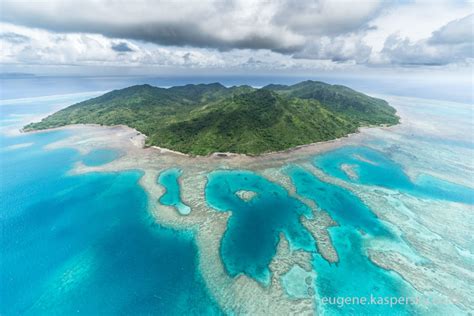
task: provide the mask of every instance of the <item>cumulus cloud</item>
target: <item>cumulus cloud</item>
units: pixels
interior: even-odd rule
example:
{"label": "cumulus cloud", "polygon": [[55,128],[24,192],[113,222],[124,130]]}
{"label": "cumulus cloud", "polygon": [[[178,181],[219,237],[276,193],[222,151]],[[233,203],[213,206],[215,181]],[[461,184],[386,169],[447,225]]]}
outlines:
{"label": "cumulus cloud", "polygon": [[[344,67],[344,65],[334,65],[329,61],[294,59],[272,51],[246,49],[221,52],[217,50],[194,48],[167,47],[152,45],[138,45],[127,40],[115,40],[96,34],[84,34],[80,33],[60,34],[42,30],[16,26],[10,24],[0,23],[0,28],[31,39],[20,44],[0,40],[1,45],[0,60],[1,65],[16,65],[36,67],[46,65],[57,67],[63,67],[70,66],[79,71],[81,67],[117,67],[142,68],[149,72],[153,69],[216,69],[226,71],[230,70],[261,71],[286,70],[333,69]],[[122,51],[128,47],[133,51],[111,53],[111,48],[118,45]]]}
{"label": "cumulus cloud", "polygon": [[367,62],[373,49],[365,43],[360,35],[353,35],[348,36],[324,37],[307,45],[303,50],[295,54],[293,58],[319,59],[330,60],[334,62],[344,62],[353,61],[362,64]]}
{"label": "cumulus cloud", "polygon": [[474,20],[474,15],[470,15],[463,18],[452,21],[432,33],[431,37],[414,42],[411,41],[407,38],[403,38],[396,34],[389,36],[385,42],[381,55],[389,62],[393,64],[410,65],[445,65],[457,62],[464,62],[474,58],[474,36],[473,32]]}
{"label": "cumulus cloud", "polygon": [[200,68],[284,69],[338,68],[347,65],[444,65],[472,60],[472,8],[464,4],[456,5],[439,2],[433,4],[390,2],[382,0],[363,1],[356,4],[347,0],[316,0],[310,1],[288,0],[267,1],[239,0],[180,0],[166,1],[144,0],[129,1],[65,0],[32,1],[2,0],[0,15],[0,63],[15,64],[84,65],[143,66],[153,65],[167,67]]}
{"label": "cumulus cloud", "polygon": [[162,45],[203,47],[214,48],[221,50],[238,49],[267,49],[284,53],[292,53],[300,50],[310,41],[314,40],[311,36],[339,35],[363,28],[380,7],[380,0],[365,1],[355,5],[349,1],[320,0],[316,1],[300,1],[292,0],[268,1],[233,0],[226,1],[214,0],[190,0],[161,1],[143,0],[126,2],[122,1],[102,1],[84,0],[79,2],[70,0],[51,0],[47,2],[39,2],[33,1],[27,4],[13,0],[2,0],[2,20],[6,22],[41,28],[57,32],[72,32],[95,33],[114,38],[125,38],[150,42]]}
{"label": "cumulus cloud", "polygon": [[3,0],[2,5],[2,19],[7,22],[46,29],[57,32],[73,32],[96,33],[115,38],[125,38],[150,42],[162,45],[204,47],[216,48],[222,50],[228,50],[234,48],[267,49],[285,52],[293,51],[304,43],[304,38],[282,26],[271,23],[271,19],[279,6],[266,2],[238,0],[239,1],[199,1],[195,0],[157,1],[145,0],[133,1],[102,1],[84,0],[79,2],[70,0],[53,0],[46,2],[33,2],[27,4],[13,0]]}
{"label": "cumulus cloud", "polygon": [[452,21],[447,24],[434,32],[429,40],[430,44],[453,44],[472,43],[474,36],[473,32],[474,24],[474,13],[463,18]]}
{"label": "cumulus cloud", "polygon": [[377,13],[382,7],[382,1],[361,1],[356,4],[350,1],[331,1],[327,0],[321,1],[302,1],[294,0],[292,1],[283,1],[273,19],[276,24],[285,25],[296,33],[310,35],[317,35],[321,36],[328,35],[339,35],[349,33],[353,33],[368,28],[368,23]]}

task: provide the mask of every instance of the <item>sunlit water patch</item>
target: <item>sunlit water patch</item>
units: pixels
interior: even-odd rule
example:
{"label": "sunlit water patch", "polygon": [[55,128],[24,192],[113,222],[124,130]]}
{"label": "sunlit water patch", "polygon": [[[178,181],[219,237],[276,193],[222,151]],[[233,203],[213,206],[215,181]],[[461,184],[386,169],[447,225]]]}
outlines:
{"label": "sunlit water patch", "polygon": [[98,173],[74,176],[66,175],[74,163],[82,159],[79,153],[69,149],[49,151],[42,149],[45,144],[64,138],[69,133],[53,132],[26,135],[8,138],[0,136],[1,147],[30,142],[34,145],[3,154],[0,158],[1,179],[0,184],[0,214],[2,234],[0,249],[1,270],[0,279],[0,314],[67,315],[80,312],[87,315],[106,314],[215,314],[221,312],[210,296],[198,270],[197,250],[192,234],[161,228],[147,212],[147,196],[137,183],[141,173],[129,172],[105,174]]}
{"label": "sunlit water patch", "polygon": [[[313,238],[300,222],[300,216],[311,216],[311,209],[298,200],[289,196],[285,189],[278,185],[253,172],[247,171],[235,170],[231,171],[215,171],[208,175],[208,181],[205,191],[205,196],[209,205],[219,211],[231,211],[232,215],[229,219],[227,227],[221,242],[220,252],[225,268],[232,277],[242,273],[259,281],[263,284],[268,284],[270,279],[269,265],[276,252],[276,248],[279,241],[279,234],[283,233],[293,249],[303,249],[309,251],[315,251]],[[251,200],[242,199],[237,193],[242,190],[256,192],[255,196]]]}
{"label": "sunlit water patch", "polygon": [[191,212],[191,208],[187,205],[182,202],[181,197],[181,193],[179,179],[182,173],[181,169],[176,168],[172,168],[163,172],[159,175],[158,180],[159,184],[165,187],[166,191],[163,195],[159,200],[161,204],[175,207],[181,215],[186,215]]}
{"label": "sunlit water patch", "polygon": [[[401,191],[417,196],[434,199],[439,199],[470,204],[474,204],[474,190],[470,188],[443,180],[427,175],[421,175],[414,182],[409,178],[400,165],[386,157],[383,153],[366,147],[358,147],[346,146],[316,157],[314,161],[315,165],[323,170],[330,175],[346,181],[368,185],[379,186]],[[351,169],[353,173],[344,168],[346,166]]]}

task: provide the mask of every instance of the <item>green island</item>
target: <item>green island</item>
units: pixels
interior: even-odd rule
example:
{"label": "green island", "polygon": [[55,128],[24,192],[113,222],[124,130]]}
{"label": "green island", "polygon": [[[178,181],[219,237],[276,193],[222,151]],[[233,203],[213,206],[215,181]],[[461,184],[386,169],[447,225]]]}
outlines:
{"label": "green island", "polygon": [[229,152],[253,155],[288,149],[296,146],[335,139],[357,131],[361,126],[394,125],[400,121],[395,111],[385,100],[374,98],[341,85],[331,85],[323,82],[305,81],[290,86],[271,84],[259,89],[248,86],[240,86],[226,87],[218,83],[179,86],[168,88],[160,88],[145,84],[112,91],[98,97],[72,105],[45,118],[41,122],[28,124],[23,130],[29,131],[53,128],[74,124],[126,125],[134,128],[147,136],[146,145],[162,147],[193,155],[205,155],[217,152]]}

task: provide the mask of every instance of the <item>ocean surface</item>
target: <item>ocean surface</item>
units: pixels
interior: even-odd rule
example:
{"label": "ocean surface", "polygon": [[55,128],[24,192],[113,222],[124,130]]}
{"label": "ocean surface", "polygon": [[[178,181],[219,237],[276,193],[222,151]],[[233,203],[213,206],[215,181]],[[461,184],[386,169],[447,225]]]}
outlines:
{"label": "ocean surface", "polygon": [[186,215],[190,213],[191,209],[188,205],[184,204],[181,200],[181,191],[179,182],[178,182],[182,172],[179,168],[173,168],[160,173],[158,179],[158,183],[165,187],[166,191],[163,195],[158,201],[164,205],[172,206],[176,208],[181,215]]}
{"label": "ocean surface", "polygon": [[[240,170],[231,171],[215,171],[208,176],[208,181],[205,191],[205,196],[209,205],[219,211],[234,210],[228,222],[227,229],[222,239],[221,248],[221,257],[228,273],[232,276],[236,276],[242,273],[260,282],[267,287],[270,281],[270,274],[269,265],[276,252],[276,248],[280,238],[278,234],[283,233],[288,240],[292,249],[303,249],[309,251],[314,251],[314,240],[298,219],[303,215],[311,217],[311,209],[300,201],[288,195],[287,191],[278,185],[253,172]],[[257,195],[248,201],[241,199],[236,193],[242,190],[253,192]]]}
{"label": "ocean surface", "polygon": [[[208,206],[218,212],[231,212],[219,251],[226,273],[233,278],[244,275],[268,289],[271,279],[270,263],[274,258],[281,235],[288,239],[291,250],[302,250],[311,254],[311,266],[317,277],[307,283],[309,272],[296,265],[280,280],[290,300],[311,297],[316,301],[320,314],[393,315],[419,314],[424,315],[462,314],[462,310],[453,304],[438,306],[335,304],[322,304],[322,298],[353,297],[396,297],[421,295],[419,291],[399,274],[376,265],[368,257],[371,248],[395,249],[421,262],[431,262],[438,254],[431,255],[416,247],[425,239],[445,240],[459,252],[444,260],[457,258],[468,267],[474,267],[474,244],[468,235],[472,234],[474,194],[473,182],[474,172],[473,110],[471,104],[386,96],[400,110],[405,120],[401,127],[390,131],[374,129],[363,143],[344,147],[312,157],[306,162],[321,171],[321,175],[315,174],[302,165],[284,165],[281,170],[291,181],[298,195],[314,202],[318,209],[314,215],[309,206],[288,192],[283,186],[244,166],[240,170],[216,169],[208,174],[204,193]],[[199,250],[193,232],[163,227],[153,218],[148,208],[150,198],[138,183],[142,171],[73,175],[69,172],[78,161],[89,166],[100,166],[120,157],[120,151],[103,148],[84,155],[73,149],[48,150],[44,146],[69,136],[74,131],[57,131],[20,135],[14,131],[31,120],[69,104],[100,94],[90,93],[0,101],[0,205],[1,235],[0,246],[0,315],[103,314],[162,314],[167,315],[232,313],[221,308],[208,289],[199,269]],[[311,219],[324,209],[338,224],[328,230],[339,259],[337,263],[330,263],[318,253],[313,236],[301,222],[302,216]],[[158,203],[175,207],[183,217],[193,210],[181,201],[180,165],[161,173],[156,181],[167,190]],[[395,222],[412,215],[410,223],[420,239],[406,239]],[[455,274],[440,270],[451,277],[443,279],[445,287],[460,287]],[[461,227],[453,232],[438,227],[439,222]],[[238,191],[252,192],[254,196],[244,200]],[[367,199],[373,195],[383,197],[382,202]],[[440,256],[452,253],[440,248]],[[384,204],[395,199],[394,207]]]}
{"label": "ocean surface", "polygon": [[[429,175],[423,174],[417,177],[416,181],[412,181],[404,171],[401,166],[386,157],[382,153],[366,147],[353,147],[347,146],[342,148],[320,156],[315,158],[315,165],[330,175],[344,180],[362,184],[390,188],[403,192],[407,192],[413,195],[434,199],[441,199],[456,202],[474,204],[474,190],[468,187],[445,181]],[[355,169],[357,176],[355,179],[346,174],[341,167],[343,163]]]}
{"label": "ocean surface", "polygon": [[[220,314],[220,309],[209,294],[198,270],[198,250],[191,232],[171,230],[156,223],[148,211],[148,197],[137,183],[141,175],[140,171],[117,173],[97,173],[82,175],[67,175],[74,163],[81,162],[93,166],[100,165],[113,159],[119,154],[105,149],[82,156],[73,149],[45,150],[45,145],[68,136],[67,132],[53,132],[12,136],[0,135],[0,219],[1,223],[0,256],[0,315],[69,315],[78,313],[87,315],[150,314],[178,315],[183,314]],[[9,126],[17,113],[21,114],[27,112],[33,102],[2,105],[2,126]],[[56,101],[53,97],[50,101],[54,105]]]}

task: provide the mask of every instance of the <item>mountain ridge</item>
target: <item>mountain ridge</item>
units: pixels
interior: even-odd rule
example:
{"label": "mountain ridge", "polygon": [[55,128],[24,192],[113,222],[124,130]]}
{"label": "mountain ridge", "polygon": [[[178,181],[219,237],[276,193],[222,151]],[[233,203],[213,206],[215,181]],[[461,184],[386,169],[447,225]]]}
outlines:
{"label": "mountain ridge", "polygon": [[217,82],[209,84],[192,84],[167,88],[160,88],[145,84],[112,91],[98,97],[74,104],[51,115],[37,123],[32,123],[24,127],[25,131],[44,129],[76,124],[126,125],[136,129],[147,136],[146,144],[162,147],[193,155],[206,155],[215,152],[230,152],[256,155],[267,152],[278,151],[306,144],[334,139],[356,132],[358,128],[364,126],[397,124],[399,120],[395,110],[386,101],[368,96],[344,86],[329,84],[317,81],[304,81],[294,85],[281,85],[271,84],[259,89],[248,86],[238,86],[226,87]]}

